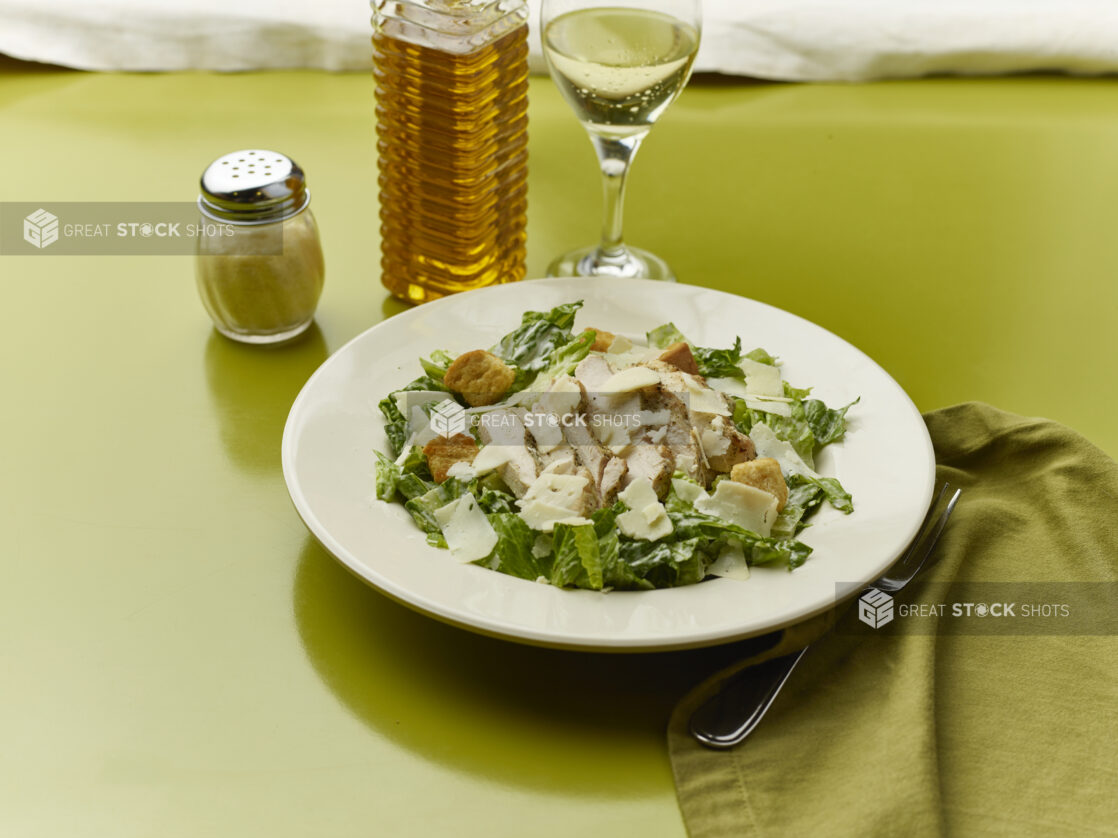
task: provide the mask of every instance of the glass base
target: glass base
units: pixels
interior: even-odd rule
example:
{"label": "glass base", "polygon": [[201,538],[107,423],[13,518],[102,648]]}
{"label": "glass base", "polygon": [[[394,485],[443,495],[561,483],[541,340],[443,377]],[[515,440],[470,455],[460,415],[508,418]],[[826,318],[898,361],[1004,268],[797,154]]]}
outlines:
{"label": "glass base", "polygon": [[666,261],[652,253],[638,248],[624,246],[616,253],[607,253],[595,245],[571,251],[556,258],[548,268],[547,275],[552,277],[575,276],[589,277],[602,276],[641,278],[674,282],[676,277]]}
{"label": "glass base", "polygon": [[273,345],[290,342],[302,335],[310,327],[314,320],[313,316],[302,323],[292,328],[278,332],[268,333],[257,333],[239,332],[219,325],[215,322],[215,327],[218,332],[228,338],[241,343],[260,345]]}

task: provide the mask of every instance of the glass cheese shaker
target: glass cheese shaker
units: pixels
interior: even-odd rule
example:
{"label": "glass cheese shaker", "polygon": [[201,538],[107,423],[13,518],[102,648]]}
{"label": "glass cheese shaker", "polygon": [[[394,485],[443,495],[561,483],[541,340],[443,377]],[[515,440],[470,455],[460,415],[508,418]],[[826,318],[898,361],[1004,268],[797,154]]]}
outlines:
{"label": "glass cheese shaker", "polygon": [[202,215],[196,262],[196,279],[201,299],[217,330],[233,340],[264,345],[288,340],[304,332],[312,322],[324,281],[324,259],[303,170],[287,156],[270,150],[252,149],[230,153],[212,162],[202,175],[198,205]]}
{"label": "glass cheese shaker", "polygon": [[459,291],[521,279],[525,276],[527,171],[528,11],[526,0],[373,0],[374,54],[383,285],[394,295],[409,302],[422,302]]}

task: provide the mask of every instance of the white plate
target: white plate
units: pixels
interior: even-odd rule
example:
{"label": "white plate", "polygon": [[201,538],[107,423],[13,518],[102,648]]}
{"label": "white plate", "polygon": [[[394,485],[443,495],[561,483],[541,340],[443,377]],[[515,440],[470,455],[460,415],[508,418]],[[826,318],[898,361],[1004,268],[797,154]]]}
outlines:
{"label": "white plate", "polygon": [[[283,473],[299,515],[324,547],[349,569],[388,596],[436,618],[485,634],[541,645],[583,649],[649,651],[719,644],[785,626],[832,607],[839,589],[844,596],[880,575],[915,535],[931,501],[935,458],[922,416],[899,385],[865,354],[826,330],[789,313],[755,301],[699,287],[639,280],[547,279],[494,287],[450,297],[405,312],[367,330],[330,357],[310,378],[291,407],[282,442]],[[823,474],[837,476],[853,495],[855,512],[845,516],[824,505],[800,538],[815,550],[799,569],[755,568],[748,582],[718,579],[674,589],[606,593],[559,589],[457,562],[445,551],[430,547],[403,507],[375,499],[375,450],[388,451],[377,401],[422,374],[417,359],[441,348],[456,353],[490,345],[518,325],[524,310],[544,310],[579,298],[585,301],[575,327],[595,326],[615,332],[640,333],[670,320],[697,345],[728,346],[741,334],[745,350],[760,346],[782,359],[785,379],[835,407],[862,398],[850,414],[846,439],[825,449],[817,466]]]}

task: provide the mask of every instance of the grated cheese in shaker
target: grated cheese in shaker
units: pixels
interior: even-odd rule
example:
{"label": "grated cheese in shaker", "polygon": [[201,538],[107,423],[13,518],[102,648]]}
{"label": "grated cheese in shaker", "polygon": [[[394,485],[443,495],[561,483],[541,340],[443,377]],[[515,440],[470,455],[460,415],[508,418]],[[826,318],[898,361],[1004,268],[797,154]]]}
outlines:
{"label": "grated cheese in shaker", "polygon": [[303,170],[289,157],[269,150],[253,149],[230,153],[212,162],[202,175],[198,205],[203,217],[196,258],[196,279],[201,299],[217,330],[229,338],[247,343],[266,344],[290,340],[303,332],[311,325],[324,282],[324,259]]}

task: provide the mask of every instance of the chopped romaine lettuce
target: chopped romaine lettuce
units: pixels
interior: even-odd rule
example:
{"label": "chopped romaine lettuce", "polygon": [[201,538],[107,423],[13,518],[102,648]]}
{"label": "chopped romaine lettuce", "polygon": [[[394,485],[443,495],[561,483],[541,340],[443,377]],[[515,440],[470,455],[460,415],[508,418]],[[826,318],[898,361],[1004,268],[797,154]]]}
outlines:
{"label": "chopped romaine lettuce", "polygon": [[551,363],[553,353],[572,341],[572,329],[576,313],[583,303],[578,301],[558,306],[548,312],[527,312],[523,315],[521,326],[501,339],[490,351],[507,363],[518,368],[518,376],[512,390],[522,389],[534,378],[534,374],[546,369]]}
{"label": "chopped romaine lettuce", "polygon": [[762,348],[756,348],[743,356],[744,358],[769,365],[776,365],[776,358]]}
{"label": "chopped romaine lettuce", "polygon": [[689,342],[673,323],[669,322],[658,327],[646,333],[649,346],[658,349],[666,349],[667,347],[680,342]]}
{"label": "chopped romaine lettuce", "polygon": [[445,389],[443,382],[445,374],[447,370],[453,362],[454,357],[444,350],[436,350],[432,354],[430,359],[420,359],[420,364],[429,378],[439,383],[441,389]]}
{"label": "chopped romaine lettuce", "polygon": [[550,555],[539,557],[533,550],[537,535],[519,516],[511,511],[488,515],[488,519],[498,535],[499,540],[487,564],[491,569],[532,581],[542,576],[546,578],[550,576]]}
{"label": "chopped romaine lettuce", "polygon": [[741,352],[741,339],[736,337],[734,346],[728,349],[719,349],[696,346],[683,335],[673,323],[667,323],[647,333],[646,336],[650,346],[657,348],[665,348],[679,342],[686,342],[690,347],[700,373],[703,377],[744,379],[744,373],[740,366],[743,356]]}
{"label": "chopped romaine lettuce", "polygon": [[599,590],[603,587],[603,573],[598,539],[593,523],[575,525],[559,523],[554,527],[553,542],[554,563],[551,570],[550,583],[562,587],[581,587]]}
{"label": "chopped romaine lettuce", "polygon": [[[408,423],[395,398],[402,391],[428,391],[461,400],[447,389],[442,379],[455,356],[441,350],[420,361],[424,374],[380,403],[395,461],[377,452],[376,493],[381,500],[400,499],[433,546],[447,546],[435,512],[470,492],[498,536],[496,547],[476,563],[493,570],[562,587],[637,590],[692,584],[704,580],[711,565],[730,544],[742,551],[749,565],[782,564],[791,569],[803,564],[812,548],[795,540],[810,514],[826,500],[844,513],[852,509],[851,498],[836,479],[814,473],[814,456],[821,447],[844,438],[848,406],[834,409],[783,381],[785,415],[749,407],[744,399],[731,394],[734,423],[746,434],[759,424],[776,456],[786,459],[792,470],[784,469],[789,491],[788,501],[766,538],[722,518],[698,511],[693,502],[705,492],[678,473],[662,504],[672,525],[671,534],[653,541],[630,538],[619,530],[616,517],[628,508],[621,502],[591,512],[589,523],[557,523],[550,535],[533,530],[519,513],[517,500],[495,471],[468,483],[454,478],[435,484],[421,448],[408,445]],[[527,312],[519,326],[490,350],[518,370],[510,394],[531,386],[545,387],[557,376],[568,374],[590,353],[594,333],[573,333],[575,316],[582,302],[572,302],[545,312]],[[701,374],[708,378],[744,380],[743,360],[775,365],[777,360],[761,348],[742,354],[740,337],[727,349],[696,347],[670,322],[648,333],[649,346],[663,348],[683,340],[689,344]]]}

